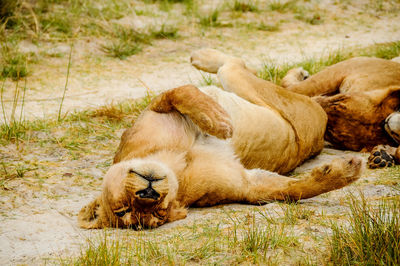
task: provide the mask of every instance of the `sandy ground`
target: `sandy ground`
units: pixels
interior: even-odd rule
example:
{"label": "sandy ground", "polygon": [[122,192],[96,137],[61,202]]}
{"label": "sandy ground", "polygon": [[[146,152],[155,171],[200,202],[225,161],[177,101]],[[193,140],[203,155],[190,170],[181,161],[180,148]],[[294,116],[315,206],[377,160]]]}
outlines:
{"label": "sandy ground", "polygon": [[[205,38],[185,36],[181,39],[156,42],[141,53],[123,61],[105,58],[98,60],[99,47],[97,43],[89,41],[77,41],[74,46],[69,84],[63,108],[63,113],[90,108],[130,98],[144,97],[147,89],[157,92],[188,83],[201,84],[201,74],[189,64],[190,51],[204,47],[217,48],[244,58],[255,68],[260,68],[263,63],[270,60],[276,63],[299,61],[307,57],[324,54],[341,47],[365,46],[376,43],[400,40],[400,16],[385,16],[364,21],[343,21],[313,26],[289,26],[277,32],[249,36],[243,31],[239,37],[228,28],[214,29],[212,34],[220,36],[219,38]],[[76,217],[80,208],[93,199],[100,190],[101,179],[107,167],[98,167],[99,162],[108,162],[112,159],[113,152],[109,151],[74,162],[63,161],[63,154],[57,150],[44,154],[39,150],[30,150],[20,154],[14,144],[0,147],[1,160],[36,160],[47,167],[51,173],[40,189],[29,183],[37,181],[25,180],[23,184],[16,180],[9,183],[10,191],[2,191],[0,195],[0,264],[44,264],[47,257],[52,259],[78,253],[88,238],[93,238],[102,234],[101,230],[86,231],[78,228]],[[24,112],[25,118],[30,119],[54,116],[58,112],[65,81],[68,55],[37,66],[28,80]],[[376,197],[398,193],[387,186],[368,184],[376,177],[374,172],[368,170],[359,181],[348,188],[304,201],[304,203],[319,209],[325,209],[328,213],[340,210],[339,199],[347,193],[353,193],[357,185],[367,196]],[[156,230],[170,230],[179,225],[192,223],[198,220],[218,218],[222,208],[191,209],[187,218],[161,227]],[[298,168],[295,172],[303,172],[348,152],[325,149],[322,154]],[[73,177],[75,171],[83,171],[92,177],[93,181],[83,184],[76,181]],[[12,92],[5,96],[7,108],[11,109]],[[231,205],[222,207],[240,210],[248,207],[243,205]],[[55,49],[68,53],[69,45],[58,45]],[[35,48],[28,44],[21,44],[26,49],[48,49],[45,45]],[[273,203],[258,208],[274,209]],[[363,153],[350,153],[366,157]],[[84,53],[80,50],[91,51]]]}

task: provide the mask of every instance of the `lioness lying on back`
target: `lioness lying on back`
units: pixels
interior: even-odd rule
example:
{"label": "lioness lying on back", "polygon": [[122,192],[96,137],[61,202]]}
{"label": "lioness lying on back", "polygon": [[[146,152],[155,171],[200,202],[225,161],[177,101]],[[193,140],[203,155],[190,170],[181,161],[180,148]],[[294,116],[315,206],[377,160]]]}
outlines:
{"label": "lioness lying on back", "polygon": [[258,78],[250,71],[240,59],[230,57],[213,50],[203,50],[193,54],[192,63],[199,68],[218,71],[219,77],[225,91],[215,87],[208,87],[201,90],[189,85],[173,89],[158,96],[141,115],[132,127],[124,132],[113,165],[108,171],[104,179],[102,193],[98,198],[81,210],[78,217],[80,226],[84,228],[121,227],[154,227],[185,217],[189,206],[211,206],[217,204],[236,202],[259,204],[272,200],[296,200],[312,197],[345,186],[360,177],[361,159],[354,157],[339,159],[315,169],[301,180],[286,177],[278,174],[290,171],[311,156],[318,154],[323,147],[323,139],[327,118],[322,108],[308,97],[289,92],[271,83]]}

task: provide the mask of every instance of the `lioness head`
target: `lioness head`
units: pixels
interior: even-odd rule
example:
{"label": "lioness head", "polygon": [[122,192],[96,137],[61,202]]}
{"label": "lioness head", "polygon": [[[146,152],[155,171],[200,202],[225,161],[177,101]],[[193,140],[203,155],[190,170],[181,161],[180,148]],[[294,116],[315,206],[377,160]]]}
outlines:
{"label": "lioness head", "polygon": [[149,159],[133,159],[115,164],[109,169],[104,178],[102,194],[95,200],[81,210],[78,216],[79,225],[83,228],[91,229],[92,228],[114,227],[127,228],[153,228],[161,225],[168,221],[171,215],[171,208],[177,195],[178,187],[178,182],[174,172],[161,162]]}

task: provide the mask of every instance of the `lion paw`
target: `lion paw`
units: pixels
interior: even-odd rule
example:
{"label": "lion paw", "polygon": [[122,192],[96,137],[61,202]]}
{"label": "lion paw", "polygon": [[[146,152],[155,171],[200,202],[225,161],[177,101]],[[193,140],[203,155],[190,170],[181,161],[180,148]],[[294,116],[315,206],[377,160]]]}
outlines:
{"label": "lion paw", "polygon": [[339,158],[334,160],[330,163],[324,165],[313,170],[314,179],[317,183],[324,184],[329,187],[328,191],[331,190],[340,188],[351,183],[355,181],[360,177],[362,170],[362,159],[358,157],[353,157],[347,156],[344,158]]}
{"label": "lion paw", "polygon": [[282,79],[281,83],[282,87],[286,88],[290,86],[294,85],[302,81],[307,79],[310,76],[308,71],[307,71],[301,67],[297,68],[295,68],[288,71],[284,78]]}
{"label": "lion paw", "polygon": [[378,145],[372,149],[371,153],[368,159],[368,166],[373,169],[376,168],[390,167],[394,165],[395,163],[394,150],[396,150],[392,147],[387,145]]}
{"label": "lion paw", "polygon": [[302,197],[305,198],[311,197],[334,190],[339,189],[343,187],[352,183],[360,178],[363,168],[362,159],[359,157],[346,157],[344,158],[338,158],[329,163],[313,169],[311,173],[311,178],[302,180],[306,185]]}
{"label": "lion paw", "polygon": [[198,69],[201,70],[211,73],[217,73],[219,68],[228,60],[232,58],[232,57],[225,54],[217,50],[208,48],[204,48],[206,49],[202,49],[192,52],[190,60],[192,65]]}
{"label": "lion paw", "polygon": [[231,138],[233,133],[233,128],[232,123],[230,117],[223,112],[219,112],[216,108],[213,113],[208,113],[208,115],[204,113],[198,114],[199,119],[196,119],[196,122],[199,127],[206,132],[219,138],[224,139]]}

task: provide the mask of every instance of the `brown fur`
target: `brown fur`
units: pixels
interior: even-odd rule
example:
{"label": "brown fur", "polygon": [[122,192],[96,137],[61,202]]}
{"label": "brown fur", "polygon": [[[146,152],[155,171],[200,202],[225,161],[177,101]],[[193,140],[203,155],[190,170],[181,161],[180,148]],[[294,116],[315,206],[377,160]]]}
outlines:
{"label": "brown fur", "polygon": [[383,144],[396,145],[396,142],[384,131],[384,122],[387,117],[399,108],[400,104],[400,64],[389,60],[374,58],[359,57],[350,59],[331,66],[301,82],[297,82],[292,85],[287,87],[288,90],[310,96],[316,96],[315,99],[324,109],[328,115],[328,123],[325,138],[337,148],[354,150],[357,151],[364,149],[371,150],[375,145]]}
{"label": "brown fur", "polygon": [[216,71],[225,89],[233,94],[211,86],[200,90],[190,85],[173,89],[159,95],[141,115],[132,127],[124,132],[112,166],[104,178],[102,193],[100,197],[82,209],[78,216],[80,226],[84,228],[121,227],[156,227],[164,223],[185,218],[188,206],[211,206],[217,204],[236,202],[259,204],[271,200],[296,200],[312,197],[344,186],[358,179],[361,171],[361,160],[357,158],[342,158],[315,169],[301,180],[286,177],[266,170],[286,173],[311,156],[319,153],[323,146],[323,137],[327,118],[322,108],[308,97],[287,91],[271,83],[257,78],[241,60],[227,56],[215,50],[202,50],[192,55],[192,63],[202,69]]}

